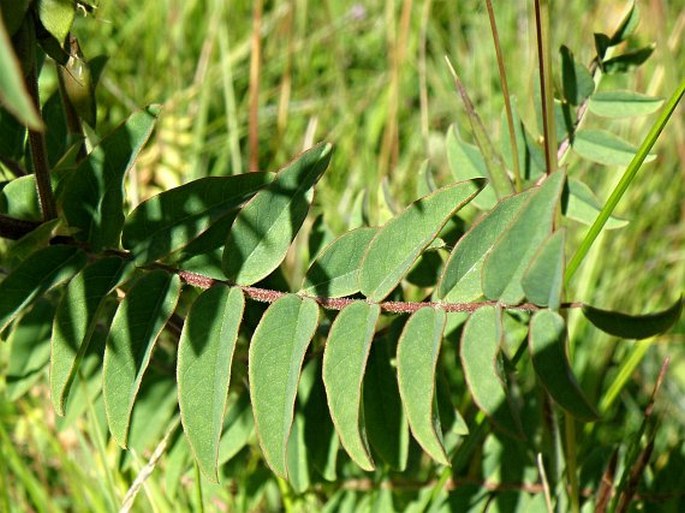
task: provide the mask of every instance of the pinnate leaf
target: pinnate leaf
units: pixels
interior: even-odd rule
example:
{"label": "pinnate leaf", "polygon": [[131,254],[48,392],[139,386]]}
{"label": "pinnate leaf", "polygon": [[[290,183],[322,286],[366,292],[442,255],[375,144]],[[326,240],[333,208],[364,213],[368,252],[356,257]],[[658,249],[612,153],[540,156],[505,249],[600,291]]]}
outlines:
{"label": "pinnate leaf", "polygon": [[286,295],[269,306],[256,329],[250,345],[248,366],[250,391],[256,427],[263,454],[269,466],[275,473],[283,478],[287,478],[287,448],[294,416],[294,407],[300,373],[305,353],[318,323],[318,305],[311,299],[302,299],[295,295]]}
{"label": "pinnate leaf", "polygon": [[185,434],[202,472],[213,481],[218,481],[217,463],[225,410],[229,387],[232,361],[245,301],[240,289],[217,284],[202,293],[194,302],[186,318],[179,342],[177,374],[179,408]]}
{"label": "pinnate leaf", "polygon": [[161,270],[155,270],[141,277],[128,292],[116,311],[106,344],[103,367],[103,395],[108,424],[113,437],[120,446],[126,447],[132,411],[157,338],[173,313],[180,294],[180,278]]}
{"label": "pinnate leaf", "polygon": [[67,281],[82,268],[86,261],[85,253],[76,247],[64,245],[54,245],[37,251],[27,258],[0,283],[0,333],[4,330],[23,310],[29,304],[46,291]]}
{"label": "pinnate leaf", "polygon": [[141,203],[126,219],[122,236],[123,247],[132,251],[138,262],[149,262],[183,247],[208,229],[216,220],[248,199],[273,178],[270,173],[248,173],[239,175],[223,177],[205,177],[173,189],[161,193]]}
{"label": "pinnate leaf", "polygon": [[264,278],[279,266],[306,216],[313,196],[312,188],[328,166],[332,151],[332,145],[322,143],[304,153],[278,173],[273,182],[259,192],[241,209],[229,232],[224,251],[222,264],[225,275],[233,282],[242,285],[250,285]]}
{"label": "pinnate leaf", "polygon": [[108,294],[125,278],[130,267],[128,262],[117,256],[110,256],[97,261],[87,266],[70,281],[58,307],[53,326],[51,341],[50,376],[51,400],[58,415],[64,415],[64,404],[76,372],[87,350],[94,332],[100,311]]}
{"label": "pinnate leaf", "polygon": [[363,469],[369,471],[374,469],[374,465],[367,442],[361,407],[363,377],[376,324],[380,314],[380,306],[360,301],[349,304],[339,313],[332,325],[324,351],[323,362],[323,378],[326,390],[328,404],[331,416],[343,446],[352,459]]}
{"label": "pinnate leaf", "polygon": [[444,446],[435,393],[436,367],[442,338],[446,322],[446,314],[444,310],[428,307],[424,307],[414,313],[406,323],[398,344],[397,361],[399,390],[410,427],[414,437],[430,456],[443,465],[450,465]]}
{"label": "pinnate leaf", "polygon": [[532,189],[522,193],[511,196],[500,201],[493,210],[488,213],[465,234],[456,244],[446,263],[437,288],[437,296],[447,302],[466,301],[472,300],[482,296],[481,273],[484,258],[492,248],[500,235],[517,215],[531,194]]}
{"label": "pinnate leaf", "polygon": [[334,298],[350,295],[359,291],[359,267],[368,246],[378,229],[369,227],[362,227],[346,233],[337,238],[325,247],[310,266],[306,274],[301,292],[308,294]]}
{"label": "pinnate leaf", "polygon": [[463,330],[460,348],[460,357],[466,381],[474,401],[498,429],[514,437],[523,438],[523,434],[519,417],[509,402],[508,395],[501,377],[497,370],[498,366],[497,361],[503,335],[502,326],[501,311],[491,306],[486,306],[477,310],[469,317]]}
{"label": "pinnate leaf", "polygon": [[529,340],[529,348],[533,365],[540,381],[551,396],[559,405],[580,420],[589,421],[595,420],[599,417],[596,411],[586,398],[571,369],[568,359],[566,348],[566,328],[564,319],[557,313],[550,310],[542,310],[535,313],[530,323]]}
{"label": "pinnate leaf", "polygon": [[374,237],[370,243],[361,265],[360,276],[360,290],[371,302],[379,302],[393,290],[413,265],[425,248],[429,246],[449,219],[462,207],[470,201],[486,184],[485,179],[478,178],[455,183],[442,188],[429,195],[414,202],[398,215],[386,223]]}
{"label": "pinnate leaf", "polygon": [[551,234],[555,211],[559,202],[565,181],[565,172],[559,171],[549,176],[538,189],[532,193],[515,218],[497,240],[493,248],[484,261],[482,275],[482,282],[484,294],[488,299],[497,300],[505,304],[517,304],[523,300],[524,292],[521,283],[522,276],[542,243]]}
{"label": "pinnate leaf", "polygon": [[627,339],[644,339],[665,332],[679,320],[683,306],[682,295],[674,304],[665,310],[653,313],[640,315],[630,315],[618,312],[604,310],[588,305],[583,305],[582,309],[585,316],[593,325],[609,334]]}
{"label": "pinnate leaf", "polygon": [[60,200],[66,218],[70,226],[81,230],[75,235],[80,239],[88,242],[95,251],[105,247],[118,247],[124,219],[123,208],[123,182],[125,174],[134,163],[141,149],[148,139],[155,125],[158,108],[151,107],[133,114],[128,119],[100,142],[79,166],[66,180]]}

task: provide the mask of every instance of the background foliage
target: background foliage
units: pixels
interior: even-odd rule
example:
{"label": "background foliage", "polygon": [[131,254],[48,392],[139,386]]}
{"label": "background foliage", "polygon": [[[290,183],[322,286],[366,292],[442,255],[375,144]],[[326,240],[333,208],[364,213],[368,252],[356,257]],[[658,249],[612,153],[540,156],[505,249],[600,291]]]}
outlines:
{"label": "background foliage", "polygon": [[[337,144],[329,169],[318,185],[314,209],[289,253],[275,289],[296,290],[317,247],[366,218],[371,226],[383,223],[427,190],[423,161],[429,155],[432,179],[441,184],[452,181],[445,148],[447,128],[454,122],[466,140],[471,129],[442,57],[447,54],[454,63],[493,139],[505,141],[500,120],[503,104],[483,2],[356,3],[267,2],[262,17],[263,68],[259,83],[259,169],[275,171],[315,140],[330,140]],[[254,6],[246,2],[107,2],[88,18],[77,17],[74,29],[87,56],[108,55],[97,96],[97,134],[107,134],[138,107],[162,103],[157,128],[129,176],[125,200],[131,208],[156,193],[197,178],[241,173],[249,169],[249,53]],[[431,464],[412,442],[407,473],[393,473],[388,467],[367,475],[348,462],[337,470],[337,479],[329,483],[332,469],[323,467],[291,477],[291,486],[270,476],[260,456],[244,396],[230,396],[226,424],[232,432],[221,449],[223,484],[212,485],[193,469],[180,434],[171,425],[168,446],[134,505],[141,510],[200,509],[200,503],[240,509],[311,508],[400,509],[463,504],[512,511],[544,504],[531,447],[491,433],[471,403],[455,353],[456,339],[444,341],[443,374],[472,434],[461,440],[457,429],[444,441],[449,448],[461,443],[467,448],[447,472]],[[23,339],[28,345],[21,369],[9,367],[2,375],[26,377],[3,385],[0,432],[3,455],[3,508],[106,510],[117,508],[167,428],[175,408],[174,388],[163,378],[144,383],[139,401],[155,406],[141,409],[153,417],[132,417],[138,439],[128,441],[133,450],[124,454],[107,438],[102,406],[76,397],[65,418],[54,417],[44,378],[45,351],[49,334],[36,331],[41,319],[54,316],[55,303],[48,298],[35,304],[9,346],[15,351]],[[670,371],[658,399],[655,454],[643,476],[641,500],[677,510],[681,500],[675,480],[684,466],[682,320],[670,334],[638,343],[619,342],[589,326],[576,311],[569,314],[574,371],[605,418],[577,434],[580,487],[593,491],[614,449],[628,462],[644,433],[643,414],[664,356],[670,356]],[[676,116],[656,150],[658,161],[644,169],[617,212],[631,222],[626,228],[603,235],[569,289],[568,297],[633,313],[663,308],[685,281],[682,165],[683,122]],[[602,87],[630,89],[665,97],[678,86],[684,14],[666,3],[652,2],[631,45],[637,48],[656,40],[655,56],[631,74],[605,77]],[[524,3],[504,2],[496,7],[512,92],[529,127],[535,127],[535,59],[531,11]],[[555,5],[551,16],[554,48],[563,43],[574,49],[578,62],[591,60],[593,31],[611,32],[626,8],[621,1],[592,5]],[[577,159],[572,168],[603,199],[613,187],[620,173]],[[600,124],[628,140],[639,143],[649,125],[646,117]],[[305,367],[297,399],[316,411],[315,361]],[[173,337],[162,338],[152,375],[172,370]],[[86,395],[100,373],[84,354],[83,375],[75,392]],[[238,343],[232,383],[244,382],[247,345]],[[48,65],[41,77],[41,97],[48,98],[57,85],[53,69]],[[73,211],[64,214],[77,227],[84,217],[75,201]],[[534,375],[522,368],[522,388],[531,393]],[[307,435],[307,413],[295,417],[295,427]],[[420,275],[406,297],[421,300]],[[3,240],[5,261],[17,251]],[[567,234],[571,245],[579,241],[582,229]],[[95,332],[92,346],[104,345],[104,334]],[[8,344],[3,344],[0,361],[10,362]],[[559,441],[541,439],[552,453]],[[177,305],[184,314],[193,297]],[[469,209],[463,215],[469,223],[477,212]],[[147,132],[144,113],[137,130]],[[79,255],[63,254],[66,263]],[[207,298],[213,301],[236,301],[230,298]],[[244,319],[255,326],[260,317]],[[150,280],[166,279],[151,272]]]}

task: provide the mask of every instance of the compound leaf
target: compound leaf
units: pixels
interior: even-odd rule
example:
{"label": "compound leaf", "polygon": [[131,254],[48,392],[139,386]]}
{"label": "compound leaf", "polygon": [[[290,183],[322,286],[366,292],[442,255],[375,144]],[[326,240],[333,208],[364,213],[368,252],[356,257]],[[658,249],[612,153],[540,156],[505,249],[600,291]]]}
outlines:
{"label": "compound leaf", "polygon": [[343,446],[352,459],[364,470],[371,471],[374,467],[366,437],[363,414],[361,407],[363,378],[376,324],[380,314],[380,306],[362,301],[358,301],[350,304],[339,313],[332,325],[324,351],[323,362],[323,376],[329,409],[337,432]]}
{"label": "compound leaf", "polygon": [[311,299],[302,299],[295,295],[290,294],[279,299],[267,309],[255,331],[249,350],[249,379],[250,393],[257,432],[263,454],[269,466],[275,473],[283,478],[287,478],[287,447],[293,422],[294,406],[301,369],[305,353],[318,323],[318,305]]}
{"label": "compound leaf", "polygon": [[389,294],[411,268],[422,252],[435,238],[446,223],[460,208],[466,204],[485,186],[486,182],[484,178],[476,178],[471,180],[455,183],[439,189],[433,193],[414,202],[398,215],[390,220],[379,230],[370,243],[361,265],[360,276],[360,290],[371,302],[379,302]]}
{"label": "compound leaf", "polygon": [[565,172],[559,171],[549,176],[538,189],[532,193],[515,218],[497,240],[483,263],[482,280],[484,294],[488,299],[497,300],[505,304],[515,304],[523,301],[524,293],[521,283],[521,278],[543,241],[551,234],[554,216],[565,181]]}
{"label": "compound leaf", "polygon": [[242,285],[250,285],[264,278],[278,267],[306,217],[313,194],[311,189],[326,169],[331,158],[332,148],[330,144],[322,143],[304,153],[280,172],[268,186],[260,191],[242,208],[230,229],[223,254],[222,264],[225,275],[233,282]]}
{"label": "compound leaf", "polygon": [[150,108],[132,114],[128,119],[100,142],[79,166],[66,180],[60,200],[66,218],[70,226],[81,230],[75,236],[89,243],[95,251],[105,247],[118,247],[124,219],[123,208],[123,184],[125,173],[130,169],[154,128],[158,108]]}
{"label": "compound leaf", "polygon": [[189,242],[204,232],[219,218],[246,201],[274,177],[269,173],[248,173],[239,175],[223,177],[205,177],[159,194],[141,203],[126,219],[122,236],[123,247],[132,251],[138,262],[146,263],[186,246]]}
{"label": "compound leaf", "polygon": [[471,315],[464,326],[460,347],[460,357],[466,381],[474,401],[497,428],[506,433],[517,438],[523,438],[520,420],[515,410],[511,407],[503,381],[498,370],[498,356],[503,335],[501,313],[495,307],[487,306],[479,309]]}
{"label": "compound leaf", "polygon": [[665,332],[678,321],[682,312],[683,302],[681,296],[673,305],[666,309],[658,312],[641,315],[630,315],[618,312],[604,310],[588,305],[583,305],[582,310],[584,315],[593,325],[609,334],[627,339],[644,339]]}
{"label": "compound leaf", "polygon": [[61,245],[55,245],[39,250],[28,257],[0,283],[0,333],[24,310],[24,308],[46,291],[67,281],[82,268],[86,261],[86,256],[83,251],[73,246]]}
{"label": "compound leaf", "polygon": [[596,411],[586,398],[573,374],[569,363],[565,345],[566,339],[566,328],[564,319],[557,313],[550,310],[541,310],[534,314],[530,323],[529,338],[529,348],[533,365],[540,381],[551,396],[559,405],[580,420],[589,421],[595,420],[599,417]]}
{"label": "compound leaf", "polygon": [[446,263],[437,287],[437,296],[447,302],[469,301],[482,296],[481,273],[482,265],[486,255],[492,248],[500,235],[516,216],[530,196],[532,189],[509,197],[500,201],[493,210],[488,213],[465,234],[456,244]]}
{"label": "compound leaf", "polygon": [[203,292],[194,302],[185,320],[179,343],[177,372],[178,398],[183,428],[191,448],[203,473],[214,482],[218,481],[218,462],[219,448],[230,381],[231,364],[245,303],[241,290],[217,284]]}
{"label": "compound leaf", "polygon": [[397,349],[397,367],[399,390],[410,427],[414,437],[428,454],[435,460],[444,465],[450,465],[444,446],[442,431],[437,408],[435,388],[436,377],[435,373],[442,338],[446,322],[446,314],[444,310],[428,307],[424,307],[412,314],[404,327]]}
{"label": "compound leaf", "polygon": [[117,308],[106,344],[103,367],[103,395],[108,424],[113,437],[120,446],[126,447],[132,411],[157,338],[174,311],[180,292],[181,285],[179,277],[160,270],[155,270],[143,276],[137,281]]}
{"label": "compound leaf", "polygon": [[316,295],[333,298],[346,296],[359,292],[359,267],[366,250],[371,240],[377,232],[378,228],[362,227],[346,233],[337,238],[325,247],[310,266],[306,274],[301,291],[306,294]]}
{"label": "compound leaf", "polygon": [[103,304],[107,296],[125,277],[130,263],[117,256],[110,256],[97,261],[87,266],[70,281],[57,309],[52,331],[50,367],[50,386],[52,403],[58,415],[64,415],[64,405],[76,372],[89,346]]}

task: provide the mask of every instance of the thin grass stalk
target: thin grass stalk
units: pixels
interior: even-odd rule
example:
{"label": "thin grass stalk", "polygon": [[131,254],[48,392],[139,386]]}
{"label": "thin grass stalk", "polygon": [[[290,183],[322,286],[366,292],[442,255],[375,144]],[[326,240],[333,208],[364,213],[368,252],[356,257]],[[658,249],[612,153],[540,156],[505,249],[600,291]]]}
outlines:
{"label": "thin grass stalk", "polygon": [[513,170],[516,192],[521,192],[523,187],[520,170],[520,165],[518,155],[518,146],[517,144],[510,96],[505,66],[493,8],[491,0],[486,0],[486,3],[493,41],[495,48],[500,79],[504,101],[508,128],[508,132],[512,154]]}
{"label": "thin grass stalk", "polygon": [[424,145],[424,151],[427,156],[430,154],[429,131],[429,114],[426,57],[427,57],[427,37],[428,27],[432,5],[432,0],[425,0],[422,8],[419,41],[418,67],[419,83],[420,119],[421,132]]}
{"label": "thin grass stalk", "polygon": [[249,84],[249,115],[248,130],[249,162],[248,166],[250,171],[259,171],[259,130],[258,121],[259,98],[261,63],[261,30],[262,20],[263,0],[255,0],[253,8],[253,24],[252,28],[250,69]]}
{"label": "thin grass stalk", "polygon": [[568,284],[592,245],[635,177],[645,159],[657,140],[685,92],[685,80],[683,80],[660,113],[644,140],[602,209],[568,264],[564,283]]}

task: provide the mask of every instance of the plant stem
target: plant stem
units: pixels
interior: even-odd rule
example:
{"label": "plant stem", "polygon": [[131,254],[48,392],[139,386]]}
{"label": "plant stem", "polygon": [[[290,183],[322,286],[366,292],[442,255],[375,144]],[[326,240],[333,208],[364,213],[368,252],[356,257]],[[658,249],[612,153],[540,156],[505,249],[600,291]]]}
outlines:
{"label": "plant stem", "polygon": [[249,83],[249,126],[248,130],[249,144],[249,171],[258,171],[259,165],[259,136],[258,119],[259,97],[259,88],[261,65],[261,38],[262,10],[263,0],[255,0],[253,9],[252,46],[251,53]]}
{"label": "plant stem", "polygon": [[632,182],[645,159],[658,138],[679,102],[685,92],[685,81],[684,79],[669,100],[647,135],[610,196],[568,264],[565,279],[567,286],[597,237]]}
{"label": "plant stem", "polygon": [[523,187],[520,170],[520,165],[518,155],[518,148],[514,123],[507,77],[495,18],[491,0],[486,0],[486,4],[494,43],[497,58],[498,68],[506,112],[509,136],[512,155],[513,171],[514,175],[516,192],[521,192]]}
{"label": "plant stem", "polygon": [[549,27],[549,5],[548,0],[535,0],[535,15],[540,83],[540,88],[542,103],[542,111],[546,167],[546,171],[548,175],[554,172],[557,167],[556,153],[557,149],[554,119],[554,100],[552,86]]}

